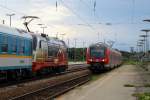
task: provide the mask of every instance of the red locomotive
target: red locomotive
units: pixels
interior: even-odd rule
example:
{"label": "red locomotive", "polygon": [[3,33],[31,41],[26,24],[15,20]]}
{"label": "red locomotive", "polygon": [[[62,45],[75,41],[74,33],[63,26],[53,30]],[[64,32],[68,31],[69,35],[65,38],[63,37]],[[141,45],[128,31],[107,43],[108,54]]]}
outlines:
{"label": "red locomotive", "polygon": [[64,41],[54,38],[51,38],[44,34],[38,35],[32,34],[33,40],[33,54],[32,71],[33,71],[35,72],[40,71],[44,69],[53,71],[62,72],[60,71],[65,71],[65,69],[67,69],[68,62],[67,55],[67,47]]}
{"label": "red locomotive", "polygon": [[95,72],[98,72],[104,69],[110,69],[116,67],[120,65],[122,61],[122,56],[120,52],[111,48],[107,45],[103,43],[96,43],[91,45],[90,44],[89,48],[87,48],[86,58],[87,62],[87,64],[90,64],[90,69]]}

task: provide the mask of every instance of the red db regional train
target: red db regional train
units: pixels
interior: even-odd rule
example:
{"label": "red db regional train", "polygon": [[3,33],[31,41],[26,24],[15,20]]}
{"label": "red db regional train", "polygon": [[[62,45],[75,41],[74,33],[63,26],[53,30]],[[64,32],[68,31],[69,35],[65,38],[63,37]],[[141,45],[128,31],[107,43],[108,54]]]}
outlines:
{"label": "red db regional train", "polygon": [[104,69],[110,69],[118,66],[121,65],[122,60],[122,56],[120,52],[111,48],[107,45],[103,43],[95,43],[97,44],[93,44],[88,47],[90,48],[87,48],[86,58],[87,62],[87,64],[90,64],[90,69],[94,72],[98,72]]}
{"label": "red db regional train", "polygon": [[67,51],[67,47],[64,41],[54,38],[48,37],[47,35],[43,34],[40,35],[31,33],[25,31],[20,29],[12,28],[4,26],[0,26],[0,79],[5,76],[7,76],[7,78],[9,78],[21,76],[28,76],[30,72],[31,74],[35,73],[39,73],[56,71],[58,72],[65,71],[68,65]]}

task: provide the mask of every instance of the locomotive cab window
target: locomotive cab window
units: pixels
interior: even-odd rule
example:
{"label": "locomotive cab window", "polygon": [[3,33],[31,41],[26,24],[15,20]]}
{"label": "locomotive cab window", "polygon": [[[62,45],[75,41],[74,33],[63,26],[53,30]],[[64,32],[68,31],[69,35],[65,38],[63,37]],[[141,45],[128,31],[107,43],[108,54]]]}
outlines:
{"label": "locomotive cab window", "polygon": [[8,52],[8,36],[5,35],[1,35],[0,37],[1,37],[0,41],[1,49],[2,54],[3,53]]}
{"label": "locomotive cab window", "polygon": [[103,47],[91,47],[90,50],[91,57],[94,57],[101,58],[105,57],[105,48]]}
{"label": "locomotive cab window", "polygon": [[59,46],[51,45],[52,46],[48,46],[48,57],[57,57],[58,52],[59,50]]}

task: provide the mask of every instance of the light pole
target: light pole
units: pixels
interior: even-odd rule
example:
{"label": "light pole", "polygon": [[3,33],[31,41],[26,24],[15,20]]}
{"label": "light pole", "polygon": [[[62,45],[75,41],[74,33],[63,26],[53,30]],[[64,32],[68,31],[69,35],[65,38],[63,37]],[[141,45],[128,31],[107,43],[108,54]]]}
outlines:
{"label": "light pole", "polygon": [[[146,22],[150,22],[150,19],[144,19],[146,20],[142,20]],[[148,56],[149,54],[149,48],[148,50]],[[149,41],[148,40],[148,42],[149,42]],[[149,47],[149,44],[148,45]]]}
{"label": "light pole", "polygon": [[98,42],[100,42],[99,37],[100,39],[100,33],[99,32],[97,33],[98,37]]}
{"label": "light pole", "polygon": [[137,55],[139,61],[140,61],[141,55],[139,54],[142,54],[143,50],[143,42],[138,42],[137,46],[138,50]]}
{"label": "light pole", "polygon": [[44,33],[45,28],[46,28],[48,27],[44,26],[40,28],[44,29],[43,30],[43,35]]}
{"label": "light pole", "polygon": [[36,24],[42,27],[39,28],[42,28],[43,33],[42,31],[43,35],[45,33],[44,30],[44,29],[48,27],[44,26],[44,24]]}
{"label": "light pole", "polygon": [[5,24],[5,20],[2,20],[2,24]]}
{"label": "light pole", "polygon": [[146,19],[142,21],[149,22],[150,22],[150,19]]}
{"label": "light pole", "polygon": [[149,50],[149,42],[148,37],[148,33],[150,30],[148,29],[142,29],[144,30],[140,30],[146,33],[145,37],[146,41],[146,52],[150,51]]}
{"label": "light pole", "polygon": [[56,34],[56,39],[58,39],[58,31]]}
{"label": "light pole", "polygon": [[142,44],[138,44],[137,47],[138,45],[138,52],[140,53],[142,50]]}
{"label": "light pole", "polygon": [[45,25],[43,24],[36,24],[40,26]]}
{"label": "light pole", "polygon": [[144,35],[141,35],[139,36],[145,38],[143,39],[144,47],[144,51],[146,54],[147,49],[147,45],[146,38],[148,36]]}
{"label": "light pole", "polygon": [[63,36],[62,37],[62,41],[63,39],[66,34],[64,33],[59,35]]}
{"label": "light pole", "polygon": [[138,44],[141,45],[141,51],[144,52],[145,50],[145,40],[139,40]]}
{"label": "light pole", "polygon": [[69,47],[70,44],[70,39],[69,38],[67,39],[68,43],[68,49],[70,46]]}
{"label": "light pole", "polygon": [[134,47],[130,47],[130,51],[133,55],[134,51]]}
{"label": "light pole", "polygon": [[6,16],[9,16],[10,20],[10,28],[11,26],[11,17],[15,15],[14,13],[10,14],[6,14]]}
{"label": "light pole", "polygon": [[76,61],[76,45],[77,39],[76,38],[74,39],[75,45],[74,56],[74,61]]}
{"label": "light pole", "polygon": [[85,51],[84,53],[85,49],[85,43],[87,42],[83,42],[83,52],[82,50],[83,54],[82,52],[83,56],[83,62],[84,60],[84,55]]}

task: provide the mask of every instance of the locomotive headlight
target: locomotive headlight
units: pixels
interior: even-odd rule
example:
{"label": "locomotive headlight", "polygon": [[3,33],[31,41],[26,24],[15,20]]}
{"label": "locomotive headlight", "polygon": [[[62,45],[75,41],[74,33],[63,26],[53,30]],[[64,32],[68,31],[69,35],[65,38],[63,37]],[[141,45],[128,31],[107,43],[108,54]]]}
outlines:
{"label": "locomotive headlight", "polygon": [[105,59],[102,59],[103,62],[105,62]]}
{"label": "locomotive headlight", "polygon": [[57,63],[58,61],[58,59],[54,59],[54,63]]}
{"label": "locomotive headlight", "polygon": [[90,59],[91,62],[94,60]]}

